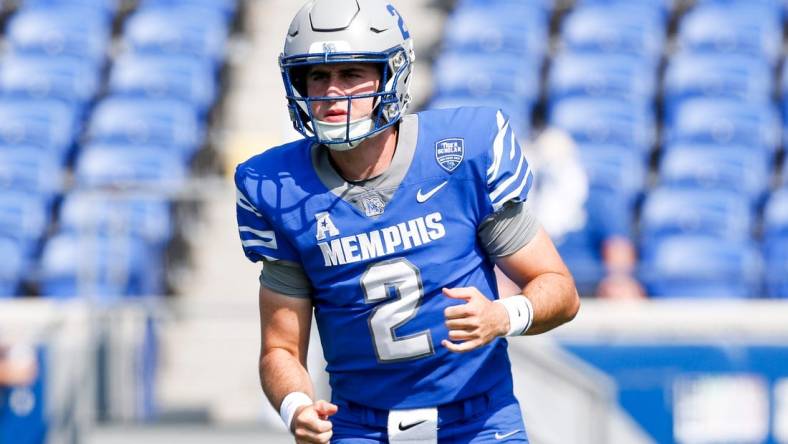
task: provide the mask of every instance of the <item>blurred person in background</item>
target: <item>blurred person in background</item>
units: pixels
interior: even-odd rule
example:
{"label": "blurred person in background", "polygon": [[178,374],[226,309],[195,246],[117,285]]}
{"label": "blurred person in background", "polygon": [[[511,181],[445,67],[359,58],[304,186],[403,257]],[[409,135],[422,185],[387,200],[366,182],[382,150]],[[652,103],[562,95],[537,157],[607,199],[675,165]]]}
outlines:
{"label": "blurred person in background", "polygon": [[[503,337],[546,332],[574,318],[580,305],[572,276],[526,202],[534,177],[504,113],[491,108],[464,108],[405,114],[410,100],[408,92],[414,58],[411,36],[395,7],[380,0],[319,0],[307,3],[293,18],[280,62],[292,121],[304,139],[269,150],[240,164],[236,172],[238,225],[244,252],[251,261],[264,261],[260,292],[262,342],[260,374],[265,393],[299,443],[436,443],[441,440],[482,443],[529,442],[517,399],[513,395],[510,365]],[[313,309],[318,323],[332,390],[332,401],[313,400],[313,388],[305,364]],[[494,264],[520,286],[516,295],[500,298],[496,289]]]}
{"label": "blurred person in background", "polygon": [[[628,209],[619,202],[604,195],[590,196],[594,191],[590,185],[590,180],[581,162],[576,144],[566,131],[553,127],[549,127],[538,135],[534,142],[526,145],[526,153],[532,167],[539,172],[529,201],[543,227],[553,240],[562,256],[567,262],[575,275],[582,295],[621,300],[637,300],[645,298],[644,289],[636,277],[637,263],[637,251],[627,228]],[[516,294],[521,289],[497,269],[500,294]],[[602,270],[594,270],[588,261],[579,260],[575,270],[573,258],[597,257],[601,260]],[[584,285],[583,274],[591,275],[588,279],[589,285]],[[593,269],[586,273],[584,267]]]}
{"label": "blurred person in background", "polygon": [[32,384],[37,375],[37,367],[34,353],[27,347],[21,346],[9,347],[4,345],[0,345],[0,386],[26,386]]}

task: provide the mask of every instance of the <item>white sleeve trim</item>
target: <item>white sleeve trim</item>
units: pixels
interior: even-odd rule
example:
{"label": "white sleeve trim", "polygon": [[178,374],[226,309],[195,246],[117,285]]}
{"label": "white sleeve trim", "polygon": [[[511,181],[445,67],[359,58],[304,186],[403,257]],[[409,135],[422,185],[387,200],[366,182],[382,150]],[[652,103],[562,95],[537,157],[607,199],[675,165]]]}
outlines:
{"label": "white sleeve trim", "polygon": [[278,247],[276,237],[274,231],[270,230],[257,230],[247,226],[239,226],[239,232],[246,233],[250,233],[259,239],[252,239],[242,240],[242,245],[246,247],[255,247],[260,246],[276,250]]}
{"label": "white sleeve trim", "polygon": [[509,126],[509,120],[505,119],[502,113],[499,110],[497,114],[497,119],[499,131],[494,140],[493,147],[493,160],[492,164],[487,171],[487,184],[489,185],[494,181],[498,174],[503,154],[504,139]]}
{"label": "white sleeve trim", "polygon": [[273,239],[269,241],[263,240],[245,240],[241,242],[244,247],[265,247],[271,249],[277,249],[276,239]]}
{"label": "white sleeve trim", "polygon": [[498,185],[498,186],[490,195],[490,200],[494,201],[518,178],[522,169],[523,164],[525,161],[525,156],[521,154],[518,165],[514,174]]}
{"label": "white sleeve trim", "polygon": [[519,196],[533,174],[532,175],[530,164],[524,173],[523,179],[518,187],[510,193],[498,200],[493,202],[494,212],[501,208],[504,204],[515,197]]}
{"label": "white sleeve trim", "polygon": [[259,237],[266,238],[271,238],[275,237],[274,232],[270,230],[259,230],[246,226],[240,226],[239,229],[240,232],[244,232],[251,233]]}
{"label": "white sleeve trim", "polygon": [[247,211],[251,212],[259,217],[263,217],[263,215],[252,206],[252,204],[247,201],[240,190],[236,189],[236,195],[237,197],[236,204]]}

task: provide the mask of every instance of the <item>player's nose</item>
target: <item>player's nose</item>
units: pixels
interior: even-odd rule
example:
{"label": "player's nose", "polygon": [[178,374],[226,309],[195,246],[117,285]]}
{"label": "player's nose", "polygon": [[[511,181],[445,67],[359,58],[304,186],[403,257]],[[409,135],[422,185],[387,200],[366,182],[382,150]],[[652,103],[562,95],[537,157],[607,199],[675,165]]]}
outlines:
{"label": "player's nose", "polygon": [[326,96],[331,97],[343,96],[346,95],[343,87],[339,81],[336,77],[332,76],[332,78],[330,79],[326,89]]}

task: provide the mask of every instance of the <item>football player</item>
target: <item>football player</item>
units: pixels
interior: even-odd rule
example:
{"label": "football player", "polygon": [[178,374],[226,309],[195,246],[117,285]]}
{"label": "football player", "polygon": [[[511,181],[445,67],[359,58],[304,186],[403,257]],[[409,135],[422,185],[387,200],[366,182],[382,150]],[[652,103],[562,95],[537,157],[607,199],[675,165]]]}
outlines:
{"label": "football player", "polygon": [[[304,5],[291,22],[280,63],[291,120],[304,139],[268,150],[240,164],[236,171],[238,225],[244,252],[250,260],[264,262],[259,293],[262,336],[260,371],[263,390],[299,443],[346,443],[529,442],[515,395],[505,337],[542,333],[573,319],[580,305],[572,277],[526,203],[534,176],[505,114],[492,108],[464,108],[406,114],[415,57],[410,33],[396,7],[382,0],[313,0]],[[316,317],[332,389],[331,401],[315,399],[305,364],[312,313]],[[495,264],[520,287],[520,294],[502,296],[496,291]]]}

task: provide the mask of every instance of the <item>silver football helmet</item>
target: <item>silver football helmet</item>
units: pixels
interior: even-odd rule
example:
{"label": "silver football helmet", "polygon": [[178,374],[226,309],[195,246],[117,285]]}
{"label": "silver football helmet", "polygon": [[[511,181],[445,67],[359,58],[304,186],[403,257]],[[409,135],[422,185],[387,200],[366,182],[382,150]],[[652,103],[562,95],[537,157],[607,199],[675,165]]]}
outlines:
{"label": "silver football helmet", "polygon": [[[415,56],[409,32],[397,10],[384,0],[311,0],[293,18],[287,35],[284,50],[279,59],[279,63],[284,83],[290,116],[295,129],[305,136],[334,150],[350,150],[362,141],[395,124],[405,112],[410,101],[409,88]],[[311,97],[306,94],[305,75],[311,65],[351,62],[375,63],[380,66],[381,77],[380,88],[376,93],[345,96]],[[332,123],[317,120],[310,109],[314,101],[344,101],[349,104],[346,122]],[[352,122],[350,108],[353,99],[374,97],[374,106],[371,115]]]}

